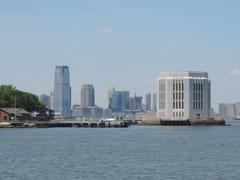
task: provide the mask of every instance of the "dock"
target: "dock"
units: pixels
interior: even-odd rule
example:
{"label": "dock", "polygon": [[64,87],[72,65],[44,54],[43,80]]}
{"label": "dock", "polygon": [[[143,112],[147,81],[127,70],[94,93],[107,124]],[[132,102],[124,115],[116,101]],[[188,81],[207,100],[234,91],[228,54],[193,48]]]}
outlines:
{"label": "dock", "polygon": [[20,121],[14,122],[7,122],[10,124],[3,126],[0,127],[5,128],[62,128],[66,127],[82,128],[126,128],[130,126],[130,123],[127,121],[117,121],[111,122],[93,121],[75,121],[69,120],[71,121],[66,121],[62,120],[64,121],[30,121],[18,122]]}

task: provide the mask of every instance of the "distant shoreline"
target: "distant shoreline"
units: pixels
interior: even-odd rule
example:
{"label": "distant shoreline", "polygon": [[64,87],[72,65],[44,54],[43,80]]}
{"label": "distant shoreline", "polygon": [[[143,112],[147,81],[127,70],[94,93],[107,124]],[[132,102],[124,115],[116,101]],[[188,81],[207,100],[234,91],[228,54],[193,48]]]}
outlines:
{"label": "distant shoreline", "polygon": [[66,127],[87,128],[125,128],[136,125],[145,126],[223,126],[227,125],[225,121],[226,120],[221,119],[221,120],[212,119],[210,120],[197,120],[186,122],[188,121],[165,121],[165,124],[161,123],[160,120],[146,120],[140,121],[136,124],[131,121],[117,121],[109,122],[87,121],[72,121],[68,120],[56,121],[24,121],[10,122],[6,122],[0,123],[0,128],[49,128]]}

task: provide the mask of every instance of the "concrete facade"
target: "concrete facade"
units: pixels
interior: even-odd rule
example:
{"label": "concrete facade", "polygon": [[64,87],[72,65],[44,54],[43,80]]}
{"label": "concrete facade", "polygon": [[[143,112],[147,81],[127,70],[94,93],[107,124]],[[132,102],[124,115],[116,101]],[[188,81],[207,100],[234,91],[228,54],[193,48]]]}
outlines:
{"label": "concrete facade", "polygon": [[208,73],[204,72],[195,72],[190,71],[186,72],[169,72],[161,73],[159,80],[158,78],[157,105],[157,114],[158,118],[162,119],[171,120],[205,120],[209,119],[211,110],[211,83],[208,77]]}

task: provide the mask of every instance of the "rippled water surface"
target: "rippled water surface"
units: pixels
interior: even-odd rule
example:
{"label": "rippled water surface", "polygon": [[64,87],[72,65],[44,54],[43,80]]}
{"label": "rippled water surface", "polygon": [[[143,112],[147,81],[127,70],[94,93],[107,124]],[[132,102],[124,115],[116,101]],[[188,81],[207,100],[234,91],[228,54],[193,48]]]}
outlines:
{"label": "rippled water surface", "polygon": [[0,129],[0,180],[10,180],[14,179],[19,180],[71,180],[75,179],[90,180],[112,180],[125,179],[130,180],[179,179],[183,180],[190,179],[209,179],[213,180],[230,179],[240,179],[240,122],[233,122],[232,126],[196,127],[132,127],[125,129],[64,128],[42,129]]}

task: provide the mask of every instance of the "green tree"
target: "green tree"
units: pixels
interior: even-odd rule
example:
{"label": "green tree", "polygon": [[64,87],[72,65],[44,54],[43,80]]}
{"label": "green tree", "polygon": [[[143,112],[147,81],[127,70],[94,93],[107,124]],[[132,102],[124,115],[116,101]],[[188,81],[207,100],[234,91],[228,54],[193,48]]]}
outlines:
{"label": "green tree", "polygon": [[39,110],[40,109],[44,107],[44,106],[39,100],[37,96],[31,93],[21,91],[16,89],[14,86],[10,85],[1,85],[0,88],[0,107],[5,108],[11,108],[15,107],[15,96],[17,101],[16,102],[17,108],[21,108],[25,109],[30,112]]}

